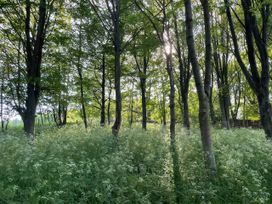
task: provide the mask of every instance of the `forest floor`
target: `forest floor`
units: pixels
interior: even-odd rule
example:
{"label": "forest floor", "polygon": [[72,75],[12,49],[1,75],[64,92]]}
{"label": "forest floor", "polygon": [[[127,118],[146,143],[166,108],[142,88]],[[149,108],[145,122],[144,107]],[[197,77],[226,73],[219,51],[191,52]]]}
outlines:
{"label": "forest floor", "polygon": [[[100,203],[175,203],[175,195],[172,176],[172,163],[169,147],[169,139],[168,132],[158,125],[145,132],[139,128],[127,129],[122,130],[118,144],[114,141],[109,127],[104,129],[98,127],[87,131],[77,126],[71,126],[59,129],[52,128],[39,131],[38,135],[33,142],[29,142],[21,132],[13,130],[0,135],[0,203]],[[212,183],[208,180],[205,170],[199,132],[196,128],[189,132],[177,127],[177,145],[180,159],[183,188],[183,203],[272,203],[272,143],[266,140],[262,130],[243,129],[223,130],[213,129],[213,135],[214,147],[218,169],[218,178]]]}

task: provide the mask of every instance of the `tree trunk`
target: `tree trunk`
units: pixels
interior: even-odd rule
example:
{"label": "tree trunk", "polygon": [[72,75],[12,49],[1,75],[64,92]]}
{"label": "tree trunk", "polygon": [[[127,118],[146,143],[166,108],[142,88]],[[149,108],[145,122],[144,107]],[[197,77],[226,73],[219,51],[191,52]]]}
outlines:
{"label": "tree trunk", "polygon": [[221,55],[217,53],[218,45],[215,39],[214,45],[215,43],[214,50],[214,55],[215,69],[216,77],[217,81],[219,102],[220,106],[221,118],[221,124],[222,128],[230,129],[229,113],[230,101],[229,93],[228,74],[228,54],[226,55],[223,54],[223,59],[221,59]]}
{"label": "tree trunk", "polygon": [[268,137],[271,136],[272,136],[272,111],[270,101],[268,97],[268,94],[263,91],[264,92],[260,91],[257,97],[259,104],[259,110],[260,114],[261,122],[266,134],[268,139],[272,139],[272,137]]}
{"label": "tree trunk", "polygon": [[220,111],[221,113],[221,124],[222,128],[224,128],[229,129],[230,127],[229,126],[229,122],[228,118],[226,114],[227,114],[226,107],[224,101],[225,100],[223,96],[221,95],[223,94],[219,94]]}
{"label": "tree trunk", "polygon": [[204,152],[204,156],[207,168],[209,169],[209,174],[213,179],[216,175],[216,165],[212,142],[211,137],[209,119],[209,104],[208,99],[203,86],[199,66],[197,60],[194,42],[193,26],[192,11],[191,0],[185,0],[186,25],[186,31],[188,50],[189,55],[195,80],[199,101],[199,119],[201,135],[202,144]]}
{"label": "tree trunk", "polygon": [[[170,108],[170,138],[171,142],[170,145],[173,164],[173,170],[174,182],[176,194],[176,202],[181,204],[182,200],[182,180],[180,172],[179,154],[176,148],[176,135],[175,131],[176,123],[175,102],[175,83],[173,66],[172,61],[172,49],[173,47],[171,38],[169,21],[167,20],[166,9],[165,1],[163,1],[163,9],[162,7],[163,15],[163,19],[165,19],[165,22],[164,22],[166,38],[168,40],[163,40],[163,45],[165,49],[166,65],[166,69],[168,74],[170,86],[169,104]],[[166,48],[167,46],[169,46],[169,54]],[[161,34],[161,39],[164,39],[163,34]]]}
{"label": "tree trunk", "polygon": [[180,41],[180,34],[178,30],[177,19],[176,15],[174,13],[174,23],[175,31],[176,43],[176,47],[178,58],[179,66],[180,78],[179,76],[180,87],[180,91],[182,99],[183,107],[183,126],[188,129],[190,128],[189,114],[188,101],[188,90],[190,74],[188,74],[188,69],[186,72],[186,67],[184,63],[183,62],[181,50]]}
{"label": "tree trunk", "polygon": [[58,110],[58,120],[59,126],[62,126],[62,107],[60,106],[62,106],[60,97],[59,99]]}
{"label": "tree trunk", "polygon": [[112,13],[112,18],[114,30],[113,36],[114,34],[114,46],[115,66],[115,92],[116,98],[115,117],[115,121],[113,126],[112,127],[112,132],[114,136],[117,136],[119,132],[121,126],[122,118],[121,111],[122,113],[122,106],[121,85],[121,43],[120,22],[120,0],[113,0],[114,4],[113,6],[114,6]]}
{"label": "tree trunk", "polygon": [[166,97],[164,92],[163,90],[163,94],[162,107],[162,111],[161,109],[162,113],[162,122],[163,126],[166,126],[166,122],[167,124],[166,119]]}
{"label": "tree trunk", "polygon": [[210,104],[213,101],[210,101],[211,86],[211,80],[212,66],[211,62],[212,58],[212,49],[211,40],[210,21],[209,2],[209,0],[201,0],[204,16],[205,32],[205,73],[204,86],[204,90],[208,98]]}
{"label": "tree trunk", "polygon": [[4,124],[3,111],[4,113],[3,108],[3,103],[4,103],[3,99],[4,83],[4,75],[2,72],[1,81],[1,88],[0,93],[1,91],[0,100],[0,108],[1,124],[1,130],[4,131]]}
{"label": "tree trunk", "polygon": [[67,107],[64,107],[63,105],[63,117],[62,122],[63,120],[62,124],[64,127],[67,123]]}
{"label": "tree trunk", "polygon": [[27,134],[28,136],[33,137],[35,132],[34,133],[35,125],[35,117],[36,109],[38,101],[37,94],[35,90],[35,85],[29,82],[27,86],[27,94],[26,105],[26,109],[24,113],[23,114],[23,118],[22,116],[24,126],[24,130]]}
{"label": "tree trunk", "polygon": [[34,108],[33,108],[31,113],[28,113],[26,114],[22,117],[24,126],[24,130],[27,134],[29,137],[33,137],[35,132],[34,133],[35,127],[35,115]]}
{"label": "tree trunk", "polygon": [[146,80],[145,78],[143,79],[144,78],[140,79],[141,92],[142,102],[142,127],[145,131],[147,127],[147,119],[146,104]]}
{"label": "tree trunk", "polygon": [[187,93],[185,92],[186,93],[182,94],[183,112],[183,127],[188,128],[186,129],[190,129],[190,124],[189,113],[188,98],[188,91]]}
{"label": "tree trunk", "polygon": [[169,103],[170,109],[170,135],[173,140],[175,137],[175,126],[176,122],[175,111],[175,92],[174,77],[172,67],[172,60],[170,55],[168,55],[166,56],[167,60],[167,70],[169,78],[170,86],[170,94],[169,98],[170,104]]}
{"label": "tree trunk", "polygon": [[146,102],[146,78],[148,63],[145,55],[144,57],[144,63],[143,72],[140,73],[140,85],[141,89],[142,105],[142,127],[145,131],[147,128],[147,119]]}
{"label": "tree trunk", "polygon": [[82,109],[82,113],[85,130],[86,129],[88,128],[87,117],[85,105],[83,82],[83,78],[82,69],[81,61],[82,43],[82,19],[80,20],[79,31],[79,44],[78,51],[77,68],[79,78],[80,94],[80,101]]}
{"label": "tree trunk", "polygon": [[82,110],[84,125],[84,127],[87,129],[88,128],[87,117],[85,105],[84,98],[83,82],[82,74],[80,74],[80,95]]}
{"label": "tree trunk", "polygon": [[105,113],[106,102],[105,97],[105,54],[103,54],[102,65],[102,82],[101,87],[102,85],[101,89],[102,87],[101,95],[102,93],[101,100],[101,114],[100,125],[103,126],[104,126],[106,122]]}
{"label": "tree trunk", "polygon": [[213,77],[212,75],[212,80],[211,80],[212,82],[210,87],[209,96],[208,95],[209,99],[209,106],[210,118],[213,126],[214,125],[215,125],[217,121],[216,120],[214,108],[213,99],[213,91],[212,93],[213,87]]}
{"label": "tree trunk", "polygon": [[26,41],[24,42],[26,46],[26,51],[27,83],[26,102],[24,112],[20,107],[20,114],[22,117],[24,125],[24,130],[28,136],[34,136],[35,121],[35,117],[36,109],[38,102],[40,94],[41,69],[41,65],[46,29],[46,0],[40,0],[39,6],[38,17],[38,21],[35,39],[31,35],[31,4],[30,0],[26,0],[26,8],[25,25],[25,29]]}
{"label": "tree trunk", "polygon": [[133,111],[134,107],[134,95],[133,90],[134,92],[133,88],[134,90],[134,84],[133,84],[130,96],[130,108],[129,121],[129,125],[131,129],[133,122],[134,115],[133,114],[134,109]]}
{"label": "tree trunk", "polygon": [[111,112],[110,114],[111,106],[111,95],[112,89],[111,84],[111,80],[109,80],[109,84],[110,82],[109,87],[108,102],[107,113],[108,125],[110,125],[111,121]]}

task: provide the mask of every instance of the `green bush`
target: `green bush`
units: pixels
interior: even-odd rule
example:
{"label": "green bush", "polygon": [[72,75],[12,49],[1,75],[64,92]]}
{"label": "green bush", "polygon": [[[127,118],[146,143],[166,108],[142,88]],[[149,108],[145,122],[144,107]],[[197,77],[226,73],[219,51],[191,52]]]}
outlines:
{"label": "green bush", "polygon": [[[95,128],[88,131],[75,126],[64,128],[41,131],[32,144],[21,133],[14,131],[0,136],[0,203],[119,203],[175,203],[175,195],[172,174],[172,162],[169,147],[169,141],[168,130],[164,131],[159,128],[143,131],[139,128],[122,130],[117,146],[109,129]],[[272,203],[272,144],[265,139],[262,131],[246,129],[233,130],[214,130],[213,135],[218,171],[218,179],[212,183],[208,179],[205,169],[199,133],[196,129],[189,132],[182,130],[177,133],[177,144],[180,161],[183,186],[183,195],[184,203]]]}

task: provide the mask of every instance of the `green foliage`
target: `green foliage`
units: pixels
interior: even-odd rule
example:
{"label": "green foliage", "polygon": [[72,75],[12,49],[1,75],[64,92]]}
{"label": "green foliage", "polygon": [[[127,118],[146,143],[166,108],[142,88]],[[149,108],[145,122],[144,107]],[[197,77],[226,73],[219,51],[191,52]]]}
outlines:
{"label": "green foliage", "polygon": [[[19,132],[11,132],[0,137],[0,203],[174,203],[175,199],[174,187],[172,181],[172,162],[169,150],[169,137],[166,130],[153,129],[146,132],[139,129],[127,129],[122,132],[117,147],[109,129],[98,128],[87,131],[76,126],[55,130],[44,130],[31,145]],[[180,157],[183,186],[183,193],[184,203],[271,203],[272,183],[272,157],[271,150],[272,144],[266,141],[261,131],[245,129],[235,130],[214,130],[213,132],[218,170],[218,178],[214,183],[210,183],[205,171],[199,132],[193,129],[189,134],[184,130],[177,134],[177,144]]]}
{"label": "green foliage", "polygon": [[266,141],[263,131],[246,129],[235,129],[231,130],[214,130],[213,133],[216,159],[218,168],[218,178],[214,183],[210,183],[205,171],[204,162],[200,139],[198,130],[196,131],[186,138],[180,138],[180,155],[182,162],[182,174],[184,178],[185,192],[186,203],[271,203],[272,184],[271,180],[272,170],[271,166],[272,160],[271,148],[272,144]]}
{"label": "green foliage", "polygon": [[[42,133],[31,146],[25,139],[15,135],[9,135],[1,138],[0,183],[0,203],[20,202],[33,203],[127,203],[131,200],[140,203],[147,203],[153,199],[153,201],[166,201],[172,193],[167,182],[163,183],[164,178],[168,176],[164,174],[164,166],[166,159],[167,148],[163,144],[163,140],[159,134],[150,131],[148,134],[140,131],[126,131],[123,136],[118,147],[116,147],[110,131],[98,129],[87,132],[84,130],[77,130],[73,127],[52,132]],[[146,139],[146,143],[142,142]]]}

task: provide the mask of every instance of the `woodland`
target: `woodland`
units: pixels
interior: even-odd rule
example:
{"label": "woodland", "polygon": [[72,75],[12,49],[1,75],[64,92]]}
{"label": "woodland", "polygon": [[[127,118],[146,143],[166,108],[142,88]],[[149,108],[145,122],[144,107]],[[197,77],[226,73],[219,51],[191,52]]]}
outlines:
{"label": "woodland", "polygon": [[0,0],[0,203],[136,203],[198,203],[203,204],[246,203],[267,204],[272,203],[272,109],[271,105],[272,53],[272,0],[267,0]]}

